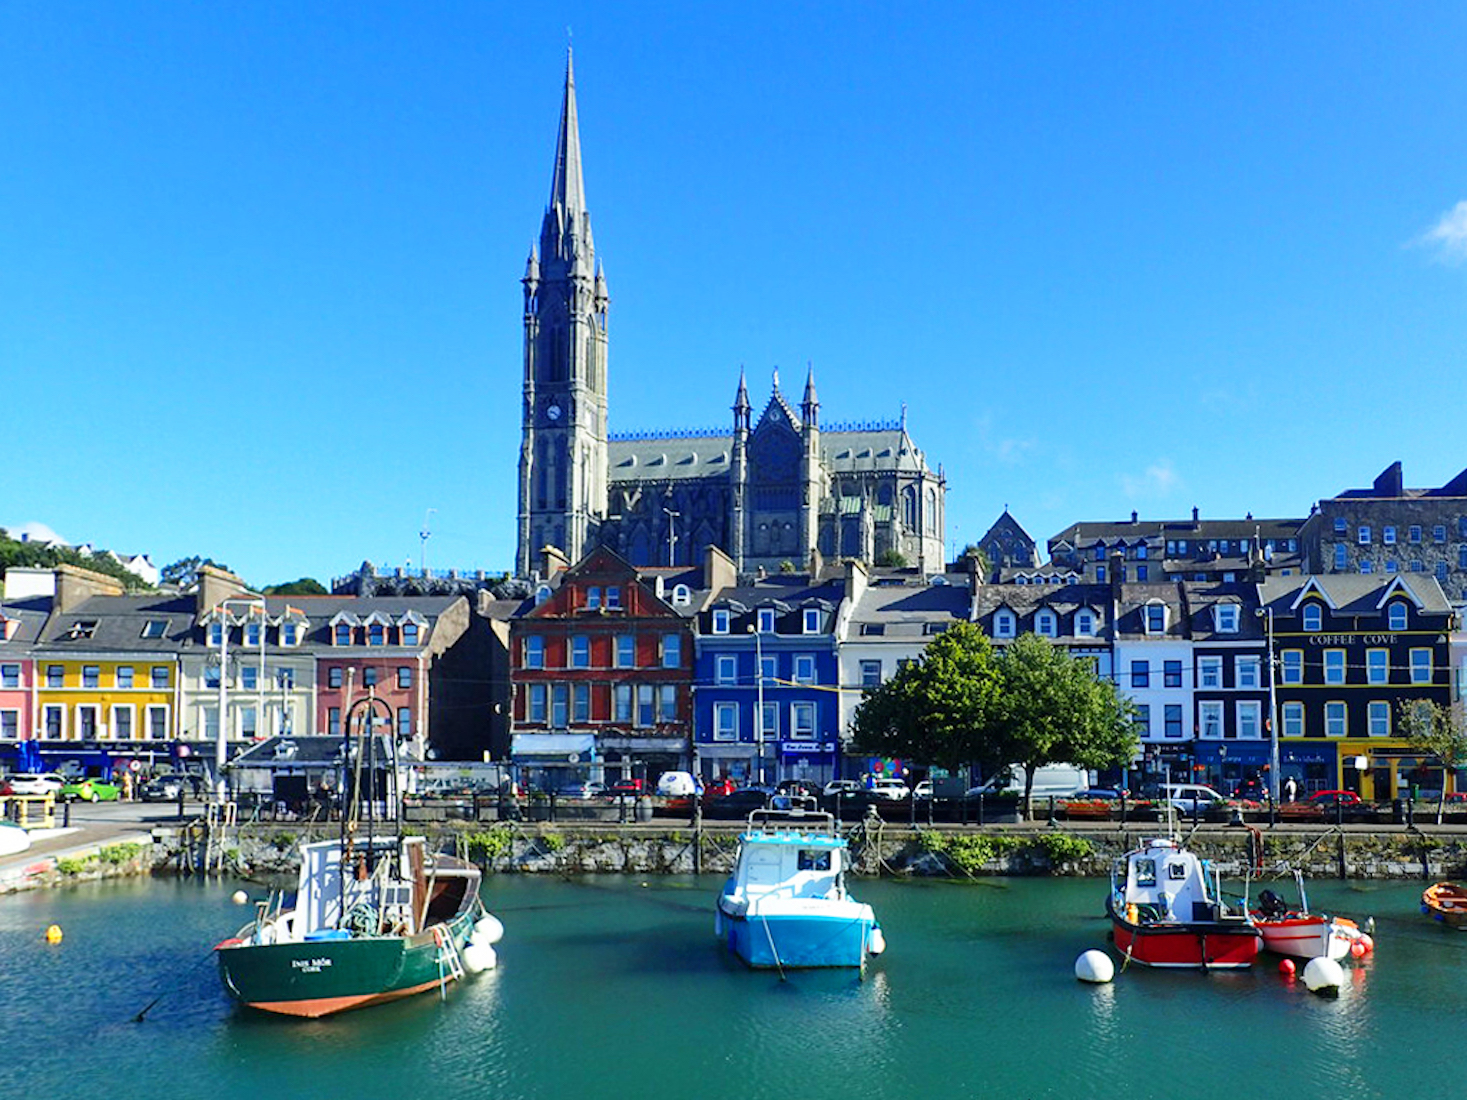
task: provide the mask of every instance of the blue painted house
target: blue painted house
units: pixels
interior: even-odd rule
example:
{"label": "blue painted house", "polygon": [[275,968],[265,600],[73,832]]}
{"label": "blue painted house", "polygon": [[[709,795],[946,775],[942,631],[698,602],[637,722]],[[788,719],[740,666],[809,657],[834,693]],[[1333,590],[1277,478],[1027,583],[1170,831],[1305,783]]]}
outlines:
{"label": "blue painted house", "polygon": [[801,574],[783,574],[716,591],[697,617],[695,631],[694,705],[695,766],[705,781],[727,777],[742,785],[798,778],[821,783],[837,776],[840,757],[840,704],[837,626],[845,590],[844,578],[817,579]]}

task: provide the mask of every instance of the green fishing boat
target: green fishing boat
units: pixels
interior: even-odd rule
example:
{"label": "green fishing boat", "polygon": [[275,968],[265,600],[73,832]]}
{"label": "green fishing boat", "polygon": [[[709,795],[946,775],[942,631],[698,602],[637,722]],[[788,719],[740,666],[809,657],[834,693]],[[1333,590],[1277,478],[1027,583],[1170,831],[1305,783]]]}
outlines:
{"label": "green fishing boat", "polygon": [[[424,837],[401,835],[401,814],[393,811],[374,821],[376,808],[396,807],[396,760],[375,734],[352,739],[348,721],[344,768],[350,791],[367,793],[349,798],[339,838],[302,845],[298,887],[292,900],[282,892],[258,904],[255,920],[215,947],[223,985],[234,999],[253,1008],[292,1016],[318,1017],[446,987],[465,974],[494,966],[502,925],[483,908],[479,895],[481,871],[468,861],[429,850]],[[396,825],[396,835],[383,835],[378,826]],[[359,725],[370,727],[370,706]],[[379,768],[378,758],[391,762]]]}

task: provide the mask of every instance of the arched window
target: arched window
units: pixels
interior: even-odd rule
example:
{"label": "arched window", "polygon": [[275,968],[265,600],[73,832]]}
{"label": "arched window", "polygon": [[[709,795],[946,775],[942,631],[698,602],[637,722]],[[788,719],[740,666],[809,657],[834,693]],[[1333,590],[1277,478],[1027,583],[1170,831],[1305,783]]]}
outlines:
{"label": "arched window", "polygon": [[1318,603],[1310,602],[1303,606],[1301,613],[1303,630],[1311,632],[1319,632],[1322,627],[1322,609]]}
{"label": "arched window", "polygon": [[1388,611],[1388,626],[1391,631],[1403,631],[1407,629],[1408,623],[1408,611],[1406,603],[1399,601],[1395,601],[1390,604]]}

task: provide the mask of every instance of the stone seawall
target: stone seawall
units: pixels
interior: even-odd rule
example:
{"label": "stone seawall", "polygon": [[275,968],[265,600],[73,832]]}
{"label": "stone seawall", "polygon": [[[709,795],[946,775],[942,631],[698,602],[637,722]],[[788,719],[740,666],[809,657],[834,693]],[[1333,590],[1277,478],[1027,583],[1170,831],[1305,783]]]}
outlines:
{"label": "stone seawall", "polygon": [[[454,849],[494,873],[728,874],[733,869],[738,828],[669,828],[661,825],[415,823],[443,850]],[[962,877],[985,875],[1107,876],[1114,860],[1157,828],[1067,830],[1040,826],[917,829],[875,822],[847,827],[857,874]],[[1266,878],[1295,868],[1312,877],[1444,879],[1467,873],[1467,833],[1453,830],[1375,832],[1298,828],[1259,831],[1225,826],[1204,826],[1181,837],[1201,857],[1215,861],[1225,877],[1241,877],[1249,868]],[[225,834],[202,842],[197,831],[155,830],[151,861],[155,871],[185,874],[227,871],[258,877],[296,874],[298,841],[335,838],[338,826],[254,825],[231,829]]]}

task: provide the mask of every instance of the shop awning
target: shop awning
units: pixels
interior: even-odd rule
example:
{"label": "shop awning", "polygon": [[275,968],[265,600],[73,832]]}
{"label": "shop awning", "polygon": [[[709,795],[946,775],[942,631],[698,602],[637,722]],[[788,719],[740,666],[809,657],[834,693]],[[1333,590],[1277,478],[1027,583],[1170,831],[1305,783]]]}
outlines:
{"label": "shop awning", "polygon": [[595,751],[595,737],[591,734],[569,733],[545,733],[541,734],[516,734],[512,736],[511,757],[516,760],[533,759],[566,763],[583,763],[592,759]]}

